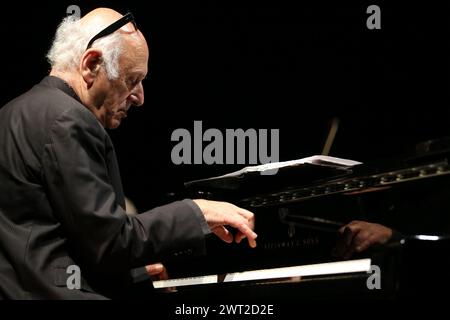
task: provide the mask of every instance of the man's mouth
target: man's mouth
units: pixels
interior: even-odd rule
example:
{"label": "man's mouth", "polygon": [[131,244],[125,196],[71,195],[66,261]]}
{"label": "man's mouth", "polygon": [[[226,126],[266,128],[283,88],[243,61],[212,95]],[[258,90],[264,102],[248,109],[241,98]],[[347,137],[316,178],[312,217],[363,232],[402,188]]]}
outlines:
{"label": "man's mouth", "polygon": [[127,110],[126,108],[122,108],[117,111],[117,112],[122,118],[126,118],[127,116]]}

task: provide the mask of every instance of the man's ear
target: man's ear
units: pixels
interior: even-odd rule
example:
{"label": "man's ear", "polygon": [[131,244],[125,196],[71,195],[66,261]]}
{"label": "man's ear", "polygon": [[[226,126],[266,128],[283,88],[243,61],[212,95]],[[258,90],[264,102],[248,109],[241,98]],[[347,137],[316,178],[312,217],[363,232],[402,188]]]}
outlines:
{"label": "man's ear", "polygon": [[80,64],[81,74],[89,89],[92,86],[99,73],[100,67],[103,60],[101,51],[96,49],[89,49],[82,56]]}

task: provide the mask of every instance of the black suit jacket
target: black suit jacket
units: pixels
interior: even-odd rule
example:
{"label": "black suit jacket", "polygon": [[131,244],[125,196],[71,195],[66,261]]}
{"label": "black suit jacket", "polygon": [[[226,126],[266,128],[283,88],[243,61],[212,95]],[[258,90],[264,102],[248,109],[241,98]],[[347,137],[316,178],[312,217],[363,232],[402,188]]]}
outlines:
{"label": "black suit jacket", "polygon": [[[0,109],[0,297],[15,299],[55,299],[59,298],[96,299],[122,297],[125,288],[132,283],[130,270],[159,260],[177,256],[203,254],[205,250],[204,237],[208,227],[197,205],[190,200],[178,201],[135,216],[128,216],[124,210],[124,199],[116,156],[109,136],[91,112],[81,104],[74,91],[60,79],[49,76],[29,91]],[[81,289],[69,289],[66,282],[70,274],[69,265],[77,265],[81,271]]]}

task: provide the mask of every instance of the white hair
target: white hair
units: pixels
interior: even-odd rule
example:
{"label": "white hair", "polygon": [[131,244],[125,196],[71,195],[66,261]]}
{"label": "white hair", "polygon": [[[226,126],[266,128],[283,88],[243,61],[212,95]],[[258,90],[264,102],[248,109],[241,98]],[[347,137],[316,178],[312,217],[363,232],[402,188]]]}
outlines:
{"label": "white hair", "polygon": [[[57,71],[65,71],[74,70],[79,67],[80,60],[85,50],[90,39],[103,29],[101,28],[80,28],[79,18],[73,15],[63,19],[57,29],[51,48],[47,54],[47,58],[52,68]],[[120,33],[116,32],[101,38],[93,43],[91,47],[101,49],[103,56],[103,64],[105,68],[107,76],[110,80],[117,79],[119,75],[119,58],[122,51],[122,37]]]}

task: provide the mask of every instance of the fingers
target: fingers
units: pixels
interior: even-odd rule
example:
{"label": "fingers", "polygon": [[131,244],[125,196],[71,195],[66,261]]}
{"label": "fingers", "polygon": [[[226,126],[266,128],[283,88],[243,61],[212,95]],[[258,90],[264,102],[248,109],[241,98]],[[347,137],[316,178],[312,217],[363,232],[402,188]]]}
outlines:
{"label": "fingers", "polygon": [[[235,238],[236,243],[240,243],[244,238],[246,238],[248,237],[244,234],[240,232],[239,231]],[[250,247],[255,248],[257,245],[255,238],[248,238],[248,242]]]}
{"label": "fingers", "polygon": [[351,243],[349,251],[346,253],[345,258],[350,258],[356,251],[356,253],[360,253],[366,250],[370,247],[374,245],[376,243],[376,239],[375,235],[371,233],[371,230],[360,230]]}
{"label": "fingers", "polygon": [[364,232],[361,232],[360,235],[355,243],[355,248],[356,252],[362,252],[373,246],[377,245],[381,245],[385,243],[389,240],[390,236],[392,233],[387,234],[386,236],[385,230],[377,227],[377,229],[370,229]]}
{"label": "fingers", "polygon": [[238,215],[235,216],[236,220],[237,219],[235,223],[239,223],[240,218],[243,218],[244,223],[251,229],[253,230],[254,229],[255,221],[254,214],[248,210],[239,207],[234,205],[230,204],[234,210],[235,210]]}
{"label": "fingers", "polygon": [[[255,221],[254,214],[251,212],[245,209],[238,207],[236,207],[239,214],[240,214],[245,218],[246,218],[248,223],[248,227],[252,230],[254,230],[255,225]],[[247,237],[246,233],[240,231],[236,234],[235,239],[236,243],[240,243],[243,239]],[[247,238],[249,239],[249,243],[251,247],[255,247],[256,245],[256,241],[254,241],[256,237],[252,238]],[[252,232],[255,236],[257,234],[253,232]]]}
{"label": "fingers", "polygon": [[235,236],[235,241],[236,243],[240,243],[245,237],[246,239],[246,235],[241,232],[238,232]]}
{"label": "fingers", "polygon": [[235,228],[239,230],[238,231],[237,237],[239,238],[239,243],[245,236],[248,240],[250,247],[255,248],[256,246],[256,242],[257,234],[248,226],[246,222],[238,222],[230,221],[230,225]]}
{"label": "fingers", "polygon": [[254,229],[254,224],[255,220],[254,215],[253,213],[245,209],[235,206],[237,210],[238,214],[239,214],[245,218],[246,218],[249,223],[250,228],[253,229]]}
{"label": "fingers", "polygon": [[362,252],[366,250],[374,244],[373,241],[369,240],[363,240],[358,244],[356,246],[355,251],[358,253]]}
{"label": "fingers", "polygon": [[238,231],[236,235],[235,240],[238,244],[239,243],[243,240],[241,239],[247,238],[249,243],[250,247],[255,248],[256,246],[256,241],[257,235],[249,226],[247,221],[243,221],[239,219],[230,219],[226,224],[231,226],[237,229]]}
{"label": "fingers", "polygon": [[353,230],[352,228],[348,227],[346,227],[343,234],[344,244],[347,247],[349,247],[351,244],[355,235],[358,230]]}
{"label": "fingers", "polygon": [[351,235],[347,237],[346,242],[346,250],[342,256],[345,259],[349,259],[355,253],[356,249],[357,246],[361,238],[360,235],[360,229],[356,229],[356,230],[350,232]]}
{"label": "fingers", "polygon": [[[232,243],[233,241],[233,236],[231,232],[223,226],[219,226],[221,227],[217,227],[212,230],[214,234],[216,234],[219,238],[228,243]],[[247,237],[246,234],[245,234],[240,231],[239,230],[234,239],[236,243],[240,243],[243,239]],[[257,236],[254,232],[252,233],[256,236],[249,238],[249,243],[250,247],[255,248],[256,246],[256,242],[255,240]]]}
{"label": "fingers", "polygon": [[362,221],[353,221],[339,230],[340,235],[337,244],[333,251],[334,255],[342,257],[346,259],[350,258],[353,254],[362,252],[373,246],[386,243],[392,235],[392,229],[379,224]]}
{"label": "fingers", "polygon": [[248,243],[251,248],[256,248],[257,245],[256,240],[256,235],[255,238],[248,238]]}
{"label": "fingers", "polygon": [[151,276],[157,275],[163,272],[164,272],[165,268],[161,263],[154,263],[156,264],[147,265],[146,267],[147,273]]}
{"label": "fingers", "polygon": [[165,280],[169,279],[169,276],[167,270],[163,264],[159,263],[155,263],[155,264],[148,265],[145,267],[148,273],[153,281],[160,280]]}
{"label": "fingers", "polygon": [[228,243],[232,243],[233,241],[233,236],[230,231],[223,226],[218,226],[211,231],[219,237],[219,238]]}
{"label": "fingers", "polygon": [[343,238],[342,243],[343,243],[342,248],[340,255],[345,259],[347,259],[353,255],[354,249],[353,245],[354,241],[356,235],[359,230],[352,230],[352,228],[348,227],[346,227],[343,234]]}
{"label": "fingers", "polygon": [[[169,275],[167,270],[163,264],[159,263],[155,263],[155,264],[148,265],[145,267],[152,281],[167,280],[169,279]],[[177,288],[169,287],[164,289],[165,292],[175,292]]]}
{"label": "fingers", "polygon": [[222,202],[199,199],[195,199],[194,201],[200,208],[211,230],[220,238],[226,242],[233,242],[233,235],[227,230],[225,226],[230,226],[238,230],[235,240],[237,243],[241,242],[243,238],[247,238],[250,246],[252,247],[256,247],[256,240],[257,235],[253,231],[255,223],[254,214],[247,210],[236,206],[227,202]]}
{"label": "fingers", "polygon": [[355,224],[349,223],[349,224],[341,228],[339,231],[341,234],[333,251],[333,255],[347,259],[351,257],[354,253],[355,249],[355,244],[358,239],[358,235],[361,229]]}
{"label": "fingers", "polygon": [[163,265],[163,270],[160,274],[156,276],[157,278],[157,280],[168,280],[169,278],[168,272],[166,268]]}

